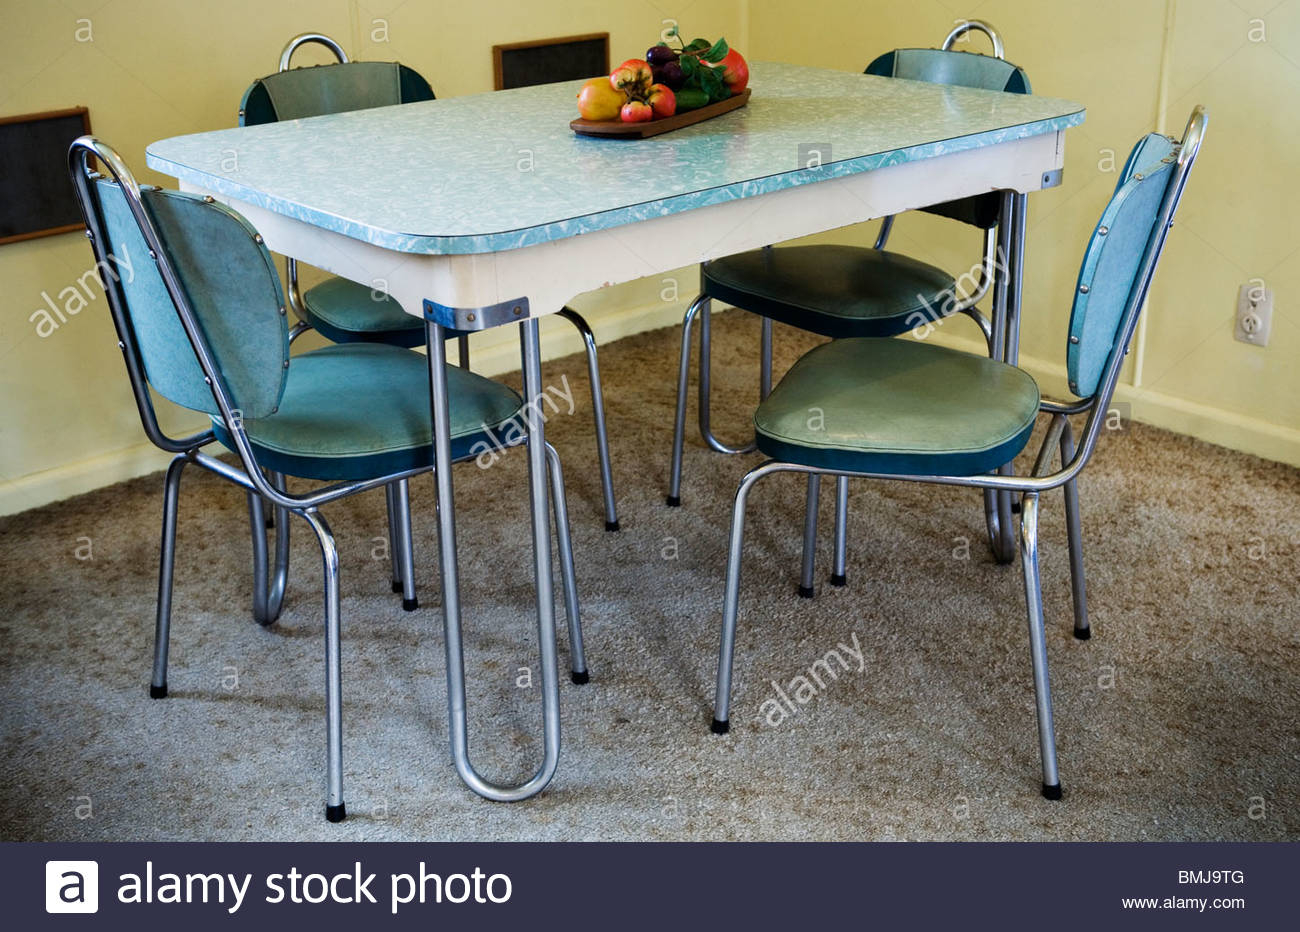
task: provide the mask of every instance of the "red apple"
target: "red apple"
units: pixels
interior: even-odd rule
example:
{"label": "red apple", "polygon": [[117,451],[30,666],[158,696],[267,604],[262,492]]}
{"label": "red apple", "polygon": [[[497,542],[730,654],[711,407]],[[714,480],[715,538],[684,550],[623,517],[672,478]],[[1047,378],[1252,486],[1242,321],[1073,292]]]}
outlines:
{"label": "red apple", "polygon": [[621,110],[621,121],[630,123],[651,121],[654,117],[654,112],[650,104],[642,101],[634,100],[625,104]]}
{"label": "red apple", "polygon": [[746,62],[742,55],[734,49],[730,49],[727,54],[713,67],[723,69],[723,80],[733,95],[739,94],[746,88],[749,78],[749,70]]}
{"label": "red apple", "polygon": [[609,80],[612,88],[623,92],[630,97],[643,97],[653,81],[652,69],[648,63],[639,59],[629,59],[612,71]]}
{"label": "red apple", "polygon": [[646,101],[650,106],[655,118],[669,117],[676,113],[676,100],[674,92],[664,84],[654,84],[650,88]]}

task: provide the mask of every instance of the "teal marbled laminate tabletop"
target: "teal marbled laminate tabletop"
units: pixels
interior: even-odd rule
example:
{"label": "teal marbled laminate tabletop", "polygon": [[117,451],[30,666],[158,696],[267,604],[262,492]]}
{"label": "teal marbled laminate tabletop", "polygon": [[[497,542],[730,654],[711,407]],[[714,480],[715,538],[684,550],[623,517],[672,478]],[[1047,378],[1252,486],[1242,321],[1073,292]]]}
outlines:
{"label": "teal marbled laminate tabletop", "polygon": [[[581,80],[177,137],[153,143],[146,151],[149,167],[194,185],[399,252],[460,254],[502,251],[875,168],[1054,131],[1083,123],[1084,108],[1066,100],[956,87],[782,64],[756,63],[752,66],[752,98],[746,108],[645,141],[579,137],[569,129]],[[800,168],[799,146],[830,147],[830,161],[818,168]]]}

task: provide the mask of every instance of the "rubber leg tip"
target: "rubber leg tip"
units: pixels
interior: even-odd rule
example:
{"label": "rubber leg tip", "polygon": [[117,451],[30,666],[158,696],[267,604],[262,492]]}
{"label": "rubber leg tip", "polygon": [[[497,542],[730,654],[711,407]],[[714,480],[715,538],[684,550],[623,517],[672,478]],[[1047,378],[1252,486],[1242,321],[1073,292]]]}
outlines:
{"label": "rubber leg tip", "polygon": [[395,580],[391,582],[392,593],[399,594],[403,592],[403,582]]}
{"label": "rubber leg tip", "polygon": [[151,699],[162,699],[167,697],[168,693],[168,688],[165,683],[160,686],[150,685],[149,694]]}
{"label": "rubber leg tip", "polygon": [[402,606],[405,611],[415,611],[418,607],[418,598],[407,599],[403,598]]}
{"label": "rubber leg tip", "polygon": [[605,530],[608,532],[616,532],[620,530],[620,524],[618,520],[610,521],[605,521]]}
{"label": "rubber leg tip", "polygon": [[1073,632],[1076,639],[1081,640],[1090,640],[1091,636],[1091,629],[1090,628],[1075,628]]}
{"label": "rubber leg tip", "polygon": [[1013,501],[1011,504],[1010,509],[1013,514],[1017,514],[1021,513],[1021,504],[1017,501]]}
{"label": "rubber leg tip", "polygon": [[571,671],[571,679],[574,684],[579,685],[589,684],[590,678],[589,672],[585,670],[581,671]]}
{"label": "rubber leg tip", "polygon": [[1062,788],[1059,783],[1052,785],[1044,784],[1042,788],[1042,794],[1044,798],[1055,801],[1062,799]]}
{"label": "rubber leg tip", "polygon": [[729,731],[729,721],[724,720],[720,722],[718,719],[714,718],[711,723],[710,729],[713,734],[727,734]]}
{"label": "rubber leg tip", "polygon": [[681,503],[680,496],[666,496],[666,504],[670,507],[680,507]]}
{"label": "rubber leg tip", "polygon": [[832,574],[829,579],[830,585],[837,587],[843,587],[847,585],[846,575],[838,574]]}
{"label": "rubber leg tip", "polygon": [[797,591],[799,596],[806,599],[812,599],[815,594],[815,589],[812,587],[806,587],[802,585],[799,585]]}
{"label": "rubber leg tip", "polygon": [[346,814],[345,805],[341,803],[337,805],[327,805],[326,810],[326,818],[329,823],[338,823],[344,821]]}
{"label": "rubber leg tip", "polygon": [[274,518],[270,517],[267,517],[264,522],[265,528],[268,529],[273,529],[275,525],[274,522]]}

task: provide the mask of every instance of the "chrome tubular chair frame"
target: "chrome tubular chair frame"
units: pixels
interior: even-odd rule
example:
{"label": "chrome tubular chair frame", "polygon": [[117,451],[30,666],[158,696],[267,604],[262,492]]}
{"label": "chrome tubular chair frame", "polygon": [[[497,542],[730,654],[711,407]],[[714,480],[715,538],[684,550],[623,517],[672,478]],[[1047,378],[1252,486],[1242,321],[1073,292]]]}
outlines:
{"label": "chrome tubular chair frame", "polygon": [[[155,225],[142,204],[140,185],[115,151],[92,136],[82,136],[69,147],[68,166],[87,225],[87,235],[98,263],[109,263],[108,239],[92,206],[90,156],[96,157],[119,187],[163,283],[233,445],[240,465],[231,465],[200,450],[216,439],[212,428],[179,439],[168,436],[159,425],[150,394],[142,352],[134,334],[120,282],[110,275],[106,281],[111,313],[145,433],[156,446],[175,455],[166,473],[151,698],[160,699],[167,696],[167,670],[179,486],[184,467],[193,463],[243,488],[248,495],[250,515],[255,527],[263,528],[263,502],[269,503],[278,514],[275,577],[269,581],[265,538],[254,534],[255,618],[267,625],[278,615],[287,579],[287,515],[298,514],[312,529],[322,551],[325,586],[327,781],[326,818],[333,823],[346,817],[342,788],[342,732],[338,553],[332,532],[318,508],[342,498],[382,486],[389,489],[400,509],[407,512],[407,479],[431,471],[427,466],[364,480],[337,481],[301,494],[288,493],[281,473],[264,474],[226,382]],[[549,623],[541,640],[546,761],[538,777],[519,787],[480,794],[495,798],[521,799],[540,791],[553,774],[558,750],[558,685],[554,631],[545,469],[552,483],[574,682],[588,681],[578,609],[573,559],[559,458],[539,430],[525,441],[534,470],[533,494],[542,509],[541,530],[535,506],[534,537],[547,542],[544,555],[539,549],[539,610],[544,595]],[[453,718],[464,718],[464,671],[459,649],[459,626],[453,626],[448,608],[448,679]],[[450,462],[445,371],[433,372],[433,366],[446,364],[441,337],[429,361],[431,385],[442,387],[440,428],[435,429],[435,443],[442,444],[443,462]],[[450,469],[438,473],[440,523],[454,521],[450,499]],[[454,574],[443,602],[459,604]],[[531,375],[540,384],[534,344]],[[409,539],[409,523],[399,531]]]}
{"label": "chrome tubular chair frame", "polygon": [[[1014,287],[1003,276],[1014,276],[1018,284],[1023,253],[1023,233],[1007,235],[1017,211],[1024,211],[1024,195],[1007,195],[997,225],[984,231],[983,249],[975,287],[955,301],[944,317],[960,314],[970,317],[979,328],[991,358],[1014,362],[1017,354],[1006,342],[1017,338],[1018,325],[1007,326],[1008,288]],[[698,388],[698,427],[708,449],[727,455],[754,453],[755,442],[733,446],[718,440],[710,428],[711,366],[710,338],[711,298],[703,291],[688,307],[683,320],[669,487],[665,502],[670,506],[680,506],[691,326],[698,317],[700,333]],[[991,549],[999,563],[1010,563],[1015,557],[1014,539],[1009,529],[1013,507],[1009,494],[985,492],[985,505]],[[807,535],[815,533],[819,494],[810,479],[805,520],[805,547],[798,594],[811,598],[814,594],[815,550]],[[829,581],[835,586],[846,585],[847,539],[847,487],[838,484],[835,520],[834,567]],[[966,20],[946,35],[940,50],[949,52],[958,39],[974,30],[985,34],[992,45],[993,57],[1005,61],[1003,39],[993,26],[983,20]],[[772,386],[772,319],[763,316],[761,328],[759,401],[765,400]],[[995,303],[1003,308],[1001,326],[985,317],[976,307],[993,287]],[[885,250],[894,225],[895,216],[884,216],[873,249]],[[1018,287],[1009,300],[1016,313],[1010,319],[1018,320]],[[1013,241],[1018,245],[1014,264],[1007,258]]]}
{"label": "chrome tubular chair frame", "polygon": [[[583,342],[589,378],[606,531],[618,531],[620,527],[613,483],[598,350],[593,330],[585,319],[574,309],[565,306],[558,314],[577,330]],[[288,301],[297,321],[290,334],[291,342],[311,327],[306,315],[304,300],[299,281],[297,260],[286,256],[286,274]],[[282,72],[290,70],[293,53],[305,44],[316,43],[327,47],[342,65],[349,63],[349,58],[337,41],[321,33],[309,32],[296,36],[288,42],[282,51],[278,70]],[[414,601],[414,586],[399,578],[400,566],[394,564],[394,592],[403,592],[405,605]],[[458,364],[463,368],[470,368],[469,333],[462,333],[456,337],[458,348]],[[396,523],[398,517],[390,510],[389,532],[396,557],[396,543],[400,536]]]}
{"label": "chrome tubular chair frame", "polygon": [[[808,475],[811,490],[820,477],[879,479],[978,488],[988,492],[1019,496],[1019,545],[1024,581],[1042,771],[1042,794],[1049,799],[1060,799],[1061,789],[1055,743],[1038,556],[1038,508],[1040,495],[1062,487],[1065,496],[1075,638],[1089,639],[1091,632],[1087,611],[1076,479],[1094,453],[1119,375],[1190,171],[1200,149],[1207,121],[1205,110],[1197,106],[1189,120],[1175,164],[1120,319],[1116,335],[1094,394],[1073,405],[1042,401],[1038,410],[1051,418],[1030,476],[1015,476],[1007,469],[991,475],[933,476],[841,471],[770,460],[746,473],[735,494],[731,523],[712,730],[716,735],[729,732],[730,694],[738,613],[740,577],[747,498],[758,481],[772,474],[790,472]],[[1083,413],[1088,415],[1077,448],[1068,416]],[[1061,467],[1052,473],[1053,452],[1059,451]],[[1014,357],[1014,344],[1007,351]]]}

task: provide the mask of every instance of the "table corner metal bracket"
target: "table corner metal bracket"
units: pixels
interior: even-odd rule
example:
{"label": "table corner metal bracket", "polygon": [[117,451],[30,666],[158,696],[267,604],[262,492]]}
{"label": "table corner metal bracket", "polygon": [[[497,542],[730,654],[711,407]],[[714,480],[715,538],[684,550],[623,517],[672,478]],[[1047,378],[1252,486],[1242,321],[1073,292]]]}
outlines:
{"label": "table corner metal bracket", "polygon": [[1060,186],[1063,181],[1063,169],[1055,169],[1055,170],[1044,172],[1042,176],[1042,189],[1046,189]]}
{"label": "table corner metal bracket", "polygon": [[460,308],[443,305],[430,299],[424,299],[424,318],[446,328],[462,331],[477,331],[527,319],[531,316],[528,297],[514,299],[482,307]]}

